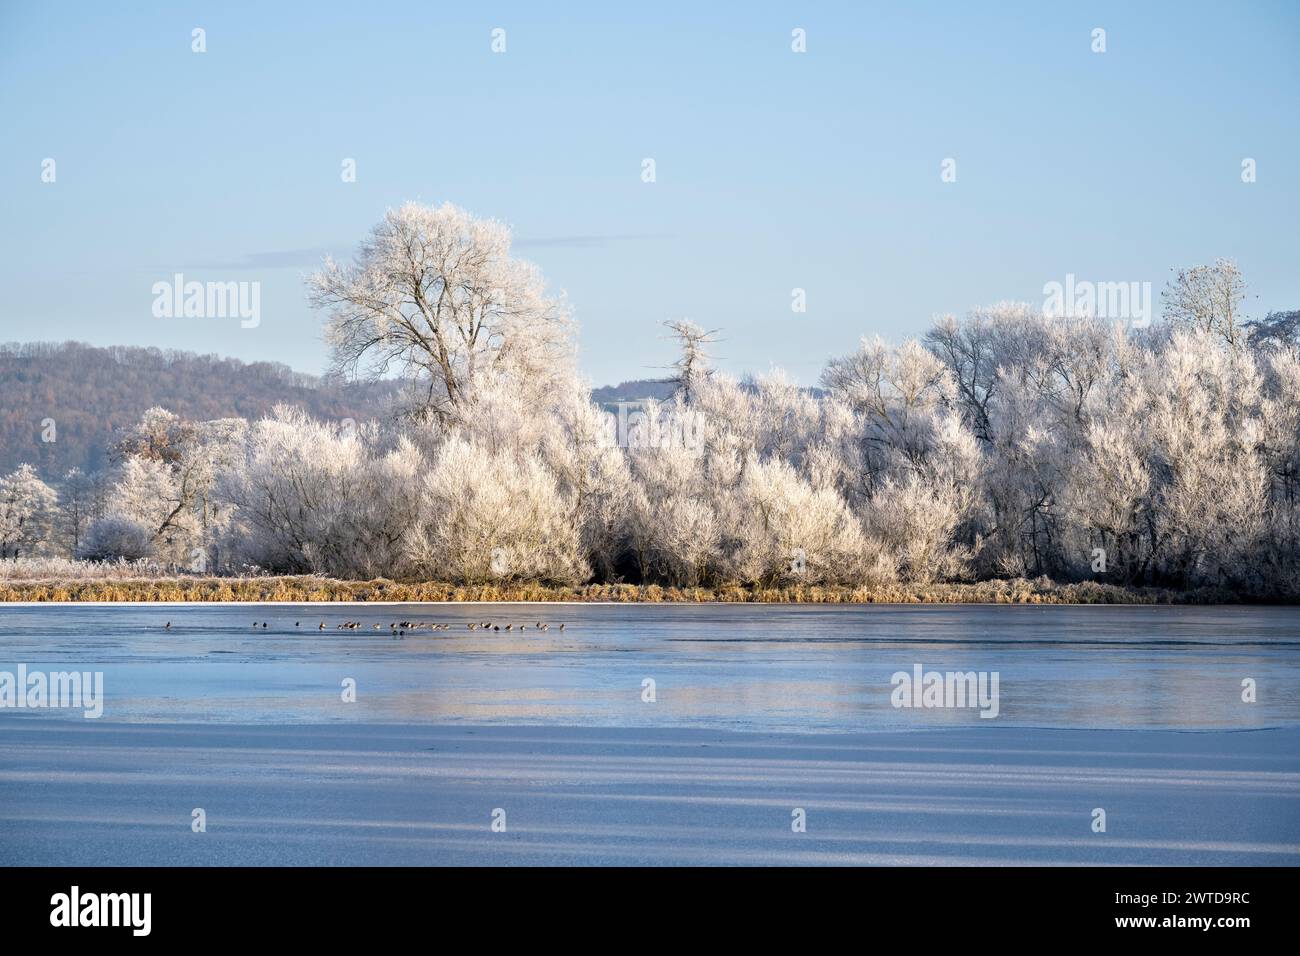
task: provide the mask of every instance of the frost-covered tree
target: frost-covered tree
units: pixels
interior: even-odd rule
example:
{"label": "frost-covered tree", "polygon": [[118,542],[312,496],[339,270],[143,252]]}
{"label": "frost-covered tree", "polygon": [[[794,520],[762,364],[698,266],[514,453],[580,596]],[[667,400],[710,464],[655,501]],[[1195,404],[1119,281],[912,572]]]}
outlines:
{"label": "frost-covered tree", "polygon": [[1090,424],[1062,497],[1069,523],[1080,532],[1078,548],[1074,553],[1077,565],[1086,562],[1098,577],[1128,583],[1143,581],[1150,571],[1155,554],[1153,480],[1144,451],[1142,436],[1136,430],[1108,417]]}
{"label": "frost-covered tree", "polygon": [[1260,403],[1260,416],[1257,447],[1268,476],[1269,541],[1264,560],[1269,566],[1267,573],[1271,584],[1300,594],[1300,355],[1284,352],[1268,354],[1262,362],[1266,393]]}
{"label": "frost-covered tree", "polygon": [[1245,281],[1234,260],[1219,257],[1212,265],[1200,265],[1179,270],[1162,294],[1165,301],[1163,316],[1171,325],[1180,330],[1213,334],[1232,346],[1240,345],[1246,339],[1241,323],[1241,307],[1246,295]]}
{"label": "frost-covered tree", "polygon": [[[742,522],[734,561],[737,580],[766,588],[782,584],[861,584],[867,576],[868,548],[860,523],[835,490],[830,488],[814,489],[784,460],[751,461],[738,490],[739,504],[748,519]],[[880,577],[880,567],[872,553],[873,577]]]}
{"label": "frost-covered tree", "polygon": [[1261,353],[1284,352],[1294,357],[1300,357],[1300,309],[1280,312],[1270,312],[1261,320],[1254,320],[1244,323],[1248,344]]}
{"label": "frost-covered tree", "polygon": [[[734,525],[733,504],[726,494],[739,480],[740,469],[735,450],[719,442],[715,433],[706,445],[703,435],[706,429],[700,412],[686,405],[681,394],[671,403],[648,402],[629,434],[627,454],[635,483],[628,514],[629,545],[641,577],[683,586],[695,586],[719,580],[727,530]],[[683,440],[688,436],[699,436],[699,441]]]}
{"label": "frost-covered tree", "polygon": [[877,337],[872,340],[864,339],[856,353],[830,360],[822,377],[822,385],[833,395],[862,416],[864,424],[863,440],[867,472],[864,476],[867,494],[875,483],[884,479],[889,471],[905,461],[916,467],[923,462],[930,442],[937,414],[951,406],[954,388],[950,374],[941,362],[914,340],[894,350]]}
{"label": "frost-covered tree", "polygon": [[247,424],[240,418],[191,423],[161,408],[152,408],[114,445],[114,457],[118,462],[106,507],[107,513],[148,528],[151,536],[151,551],[160,559],[177,566],[201,571],[219,563],[215,542],[231,518],[223,500],[213,494],[219,476],[233,468],[242,447]]}
{"label": "frost-covered tree", "polygon": [[91,522],[103,516],[106,500],[106,489],[101,474],[87,474],[77,467],[66,472],[58,487],[58,527],[56,536],[66,552],[74,554],[79,551],[83,535]]}
{"label": "frost-covered tree", "polygon": [[590,571],[582,555],[580,535],[554,479],[537,457],[520,459],[510,453],[480,448],[458,436],[443,444],[438,458],[423,478],[418,520],[407,542],[409,560],[418,576],[475,584],[527,580],[569,584],[587,579]]}
{"label": "frost-covered tree", "polygon": [[151,529],[136,521],[119,515],[107,515],[90,523],[75,553],[78,559],[96,561],[136,561],[153,555],[154,537]]}
{"label": "frost-covered tree", "polygon": [[510,228],[494,220],[477,218],[454,205],[430,206],[408,203],[384,215],[349,266],[329,260],[309,281],[312,304],[329,312],[326,328],[335,370],[348,376],[380,377],[399,372],[409,382],[407,412],[449,427],[457,422],[479,380],[507,378],[520,393],[542,397],[571,375],[573,360],[572,323],[564,299],[548,295],[539,269],[510,255]]}
{"label": "frost-covered tree", "polygon": [[1143,379],[1148,401],[1132,427],[1142,427],[1150,443],[1147,455],[1155,480],[1157,570],[1163,579],[1180,586],[1207,583],[1242,585],[1253,573],[1248,562],[1263,532],[1267,475],[1259,453],[1261,427],[1256,406],[1262,381],[1249,352],[1219,345],[1217,332],[1175,334],[1166,347],[1147,356]]}
{"label": "frost-covered tree", "polygon": [[989,409],[998,381],[999,368],[1013,360],[1031,337],[1024,334],[1035,325],[1036,315],[1027,304],[1003,302],[989,308],[974,310],[962,321],[949,314],[938,318],[924,337],[924,344],[948,369],[958,405],[962,410],[967,424],[981,440],[991,441]]}
{"label": "frost-covered tree", "polygon": [[974,435],[954,412],[957,391],[952,374],[940,358],[912,340],[895,350],[879,339],[863,341],[859,351],[830,361],[821,383],[860,418],[859,476],[849,497],[863,518],[867,532],[878,543],[891,563],[907,579],[921,581],[964,575],[978,545],[978,530],[973,520],[982,480],[982,452]]}
{"label": "frost-covered tree", "polygon": [[141,526],[149,531],[152,549],[160,559],[175,563],[186,564],[191,548],[197,546],[196,529],[182,491],[168,462],[155,458],[129,457],[117,468],[106,511],[109,516]]}
{"label": "frost-covered tree", "polygon": [[314,421],[295,408],[279,407],[270,416],[255,423],[248,435],[242,461],[225,475],[219,494],[237,508],[227,547],[239,560],[274,571],[323,573],[341,577],[399,576],[404,570],[409,536],[415,531],[421,478],[427,463],[410,439],[400,439],[389,445],[378,427]]}
{"label": "frost-covered tree", "polygon": [[14,471],[0,478],[0,557],[9,558],[32,556],[47,547],[50,543],[56,514],[57,496],[53,489],[42,480],[30,464],[22,464]]}
{"label": "frost-covered tree", "polygon": [[983,455],[974,436],[953,413],[936,417],[927,450],[921,458],[908,458],[902,467],[889,470],[873,491],[863,509],[867,532],[878,542],[903,578],[917,582],[967,577],[979,544],[978,534],[970,528],[982,483]]}
{"label": "frost-covered tree", "polygon": [[165,408],[154,406],[145,411],[138,422],[123,430],[109,449],[110,460],[118,462],[134,459],[158,462],[169,465],[176,464],[181,460],[185,448],[193,439],[193,426]]}
{"label": "frost-covered tree", "polygon": [[612,416],[593,405],[586,395],[574,392],[557,411],[540,449],[543,461],[554,478],[573,525],[577,527],[585,561],[604,579],[615,577],[627,549],[627,525],[631,496],[632,481],[627,459],[617,444],[617,423]]}
{"label": "frost-covered tree", "polygon": [[673,366],[673,374],[670,380],[676,387],[674,395],[689,403],[693,401],[696,393],[712,373],[712,358],[709,352],[709,346],[715,343],[717,330],[706,330],[688,319],[668,320],[663,323],[677,343],[679,355]]}

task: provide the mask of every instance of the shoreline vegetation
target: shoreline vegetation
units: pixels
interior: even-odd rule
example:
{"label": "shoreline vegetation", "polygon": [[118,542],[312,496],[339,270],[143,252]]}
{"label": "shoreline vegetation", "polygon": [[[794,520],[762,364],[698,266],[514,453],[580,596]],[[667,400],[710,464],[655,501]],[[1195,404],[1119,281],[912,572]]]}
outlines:
{"label": "shoreline vegetation", "polygon": [[[815,389],[801,387],[779,371],[738,380],[713,368],[710,350],[718,333],[682,318],[665,322],[678,356],[660,385],[672,397],[599,406],[578,371],[576,327],[564,297],[551,295],[537,267],[511,256],[509,227],[454,207],[407,204],[384,215],[349,266],[329,260],[308,280],[309,300],[322,312],[335,380],[392,384],[395,392],[382,420],[322,419],[288,403],[261,417],[191,421],[158,406],[114,431],[105,466],[91,475],[72,470],[51,486],[30,461],[0,479],[0,587],[14,600],[554,600],[890,603],[1191,603],[1295,600],[1300,594],[1300,309],[1245,322],[1246,282],[1231,259],[1178,271],[1165,290],[1162,322],[1117,304],[1100,315],[1093,295],[1078,308],[1003,302],[965,316],[939,316],[922,336],[895,348],[877,337],[828,360]],[[50,418],[40,444],[56,442],[59,423]]]}
{"label": "shoreline vegetation", "polygon": [[443,582],[401,582],[382,579],[360,581],[311,576],[202,577],[185,576],[72,581],[60,580],[0,581],[0,603],[313,603],[336,602],[371,603],[697,603],[846,604],[1197,605],[1257,603],[1229,589],[1211,587],[1183,590],[1148,587],[1127,587],[1097,582],[1057,583],[1045,578],[996,580],[967,583],[886,584],[858,587],[800,585],[766,588],[737,586],[687,588],[615,583],[568,586],[537,584],[460,585]]}

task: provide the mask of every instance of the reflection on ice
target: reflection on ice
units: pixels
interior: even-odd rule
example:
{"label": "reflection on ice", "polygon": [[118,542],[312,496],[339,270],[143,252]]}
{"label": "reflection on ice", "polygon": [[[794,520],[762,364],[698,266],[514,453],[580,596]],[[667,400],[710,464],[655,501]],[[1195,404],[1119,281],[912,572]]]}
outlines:
{"label": "reflection on ice", "polygon": [[[105,719],[117,721],[543,723],[619,726],[690,726],[769,731],[878,731],[988,725],[1082,728],[1252,729],[1300,724],[1300,617],[1290,608],[924,606],[580,605],[240,605],[232,606],[53,606],[0,608],[0,664],[104,671]],[[941,672],[998,673],[1001,690],[996,719],[982,721],[972,708],[892,708],[891,676],[921,666]],[[338,689],[345,679],[356,680],[356,703],[342,703]],[[1257,682],[1257,701],[1244,704],[1240,687],[1246,678]],[[645,680],[654,680],[654,702],[642,699]],[[410,624],[397,640],[389,633],[391,624]]]}

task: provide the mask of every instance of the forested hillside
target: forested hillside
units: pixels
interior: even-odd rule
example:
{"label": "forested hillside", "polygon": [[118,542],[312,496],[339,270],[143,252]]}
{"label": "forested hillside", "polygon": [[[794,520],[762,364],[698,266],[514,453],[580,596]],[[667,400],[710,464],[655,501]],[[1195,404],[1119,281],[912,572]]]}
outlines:
{"label": "forested hillside", "polygon": [[248,364],[230,358],[151,348],[99,347],[72,342],[0,345],[0,472],[7,472],[24,462],[33,464],[47,479],[57,479],[73,467],[95,472],[105,464],[105,450],[115,430],[135,424],[149,407],[164,406],[186,419],[202,421],[220,418],[259,418],[280,402],[298,406],[315,417],[331,420],[368,418],[382,413],[384,398],[392,390],[381,386],[334,385],[281,364],[264,362]]}
{"label": "forested hillside", "polygon": [[[0,346],[0,473],[11,471],[20,463],[32,463],[46,479],[56,480],[74,466],[90,473],[105,465],[105,452],[114,431],[136,424],[145,410],[159,405],[189,420],[262,417],[278,403],[296,405],[316,418],[362,420],[387,414],[386,402],[394,393],[395,385],[339,384],[271,362],[245,363],[238,360],[181,351],[131,347],[94,347],[78,342],[5,344]],[[595,389],[592,399],[606,405],[670,397],[675,387],[668,381],[637,380]],[[53,432],[42,422],[53,418]],[[42,441],[43,433],[55,440]]]}

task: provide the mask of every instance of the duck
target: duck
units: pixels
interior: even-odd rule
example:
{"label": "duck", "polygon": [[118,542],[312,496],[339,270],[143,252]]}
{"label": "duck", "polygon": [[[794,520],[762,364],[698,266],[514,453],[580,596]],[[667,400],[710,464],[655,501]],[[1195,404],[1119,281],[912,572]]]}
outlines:
{"label": "duck", "polygon": [[165,625],[165,630],[170,630],[171,628],[171,623],[169,620]]}

